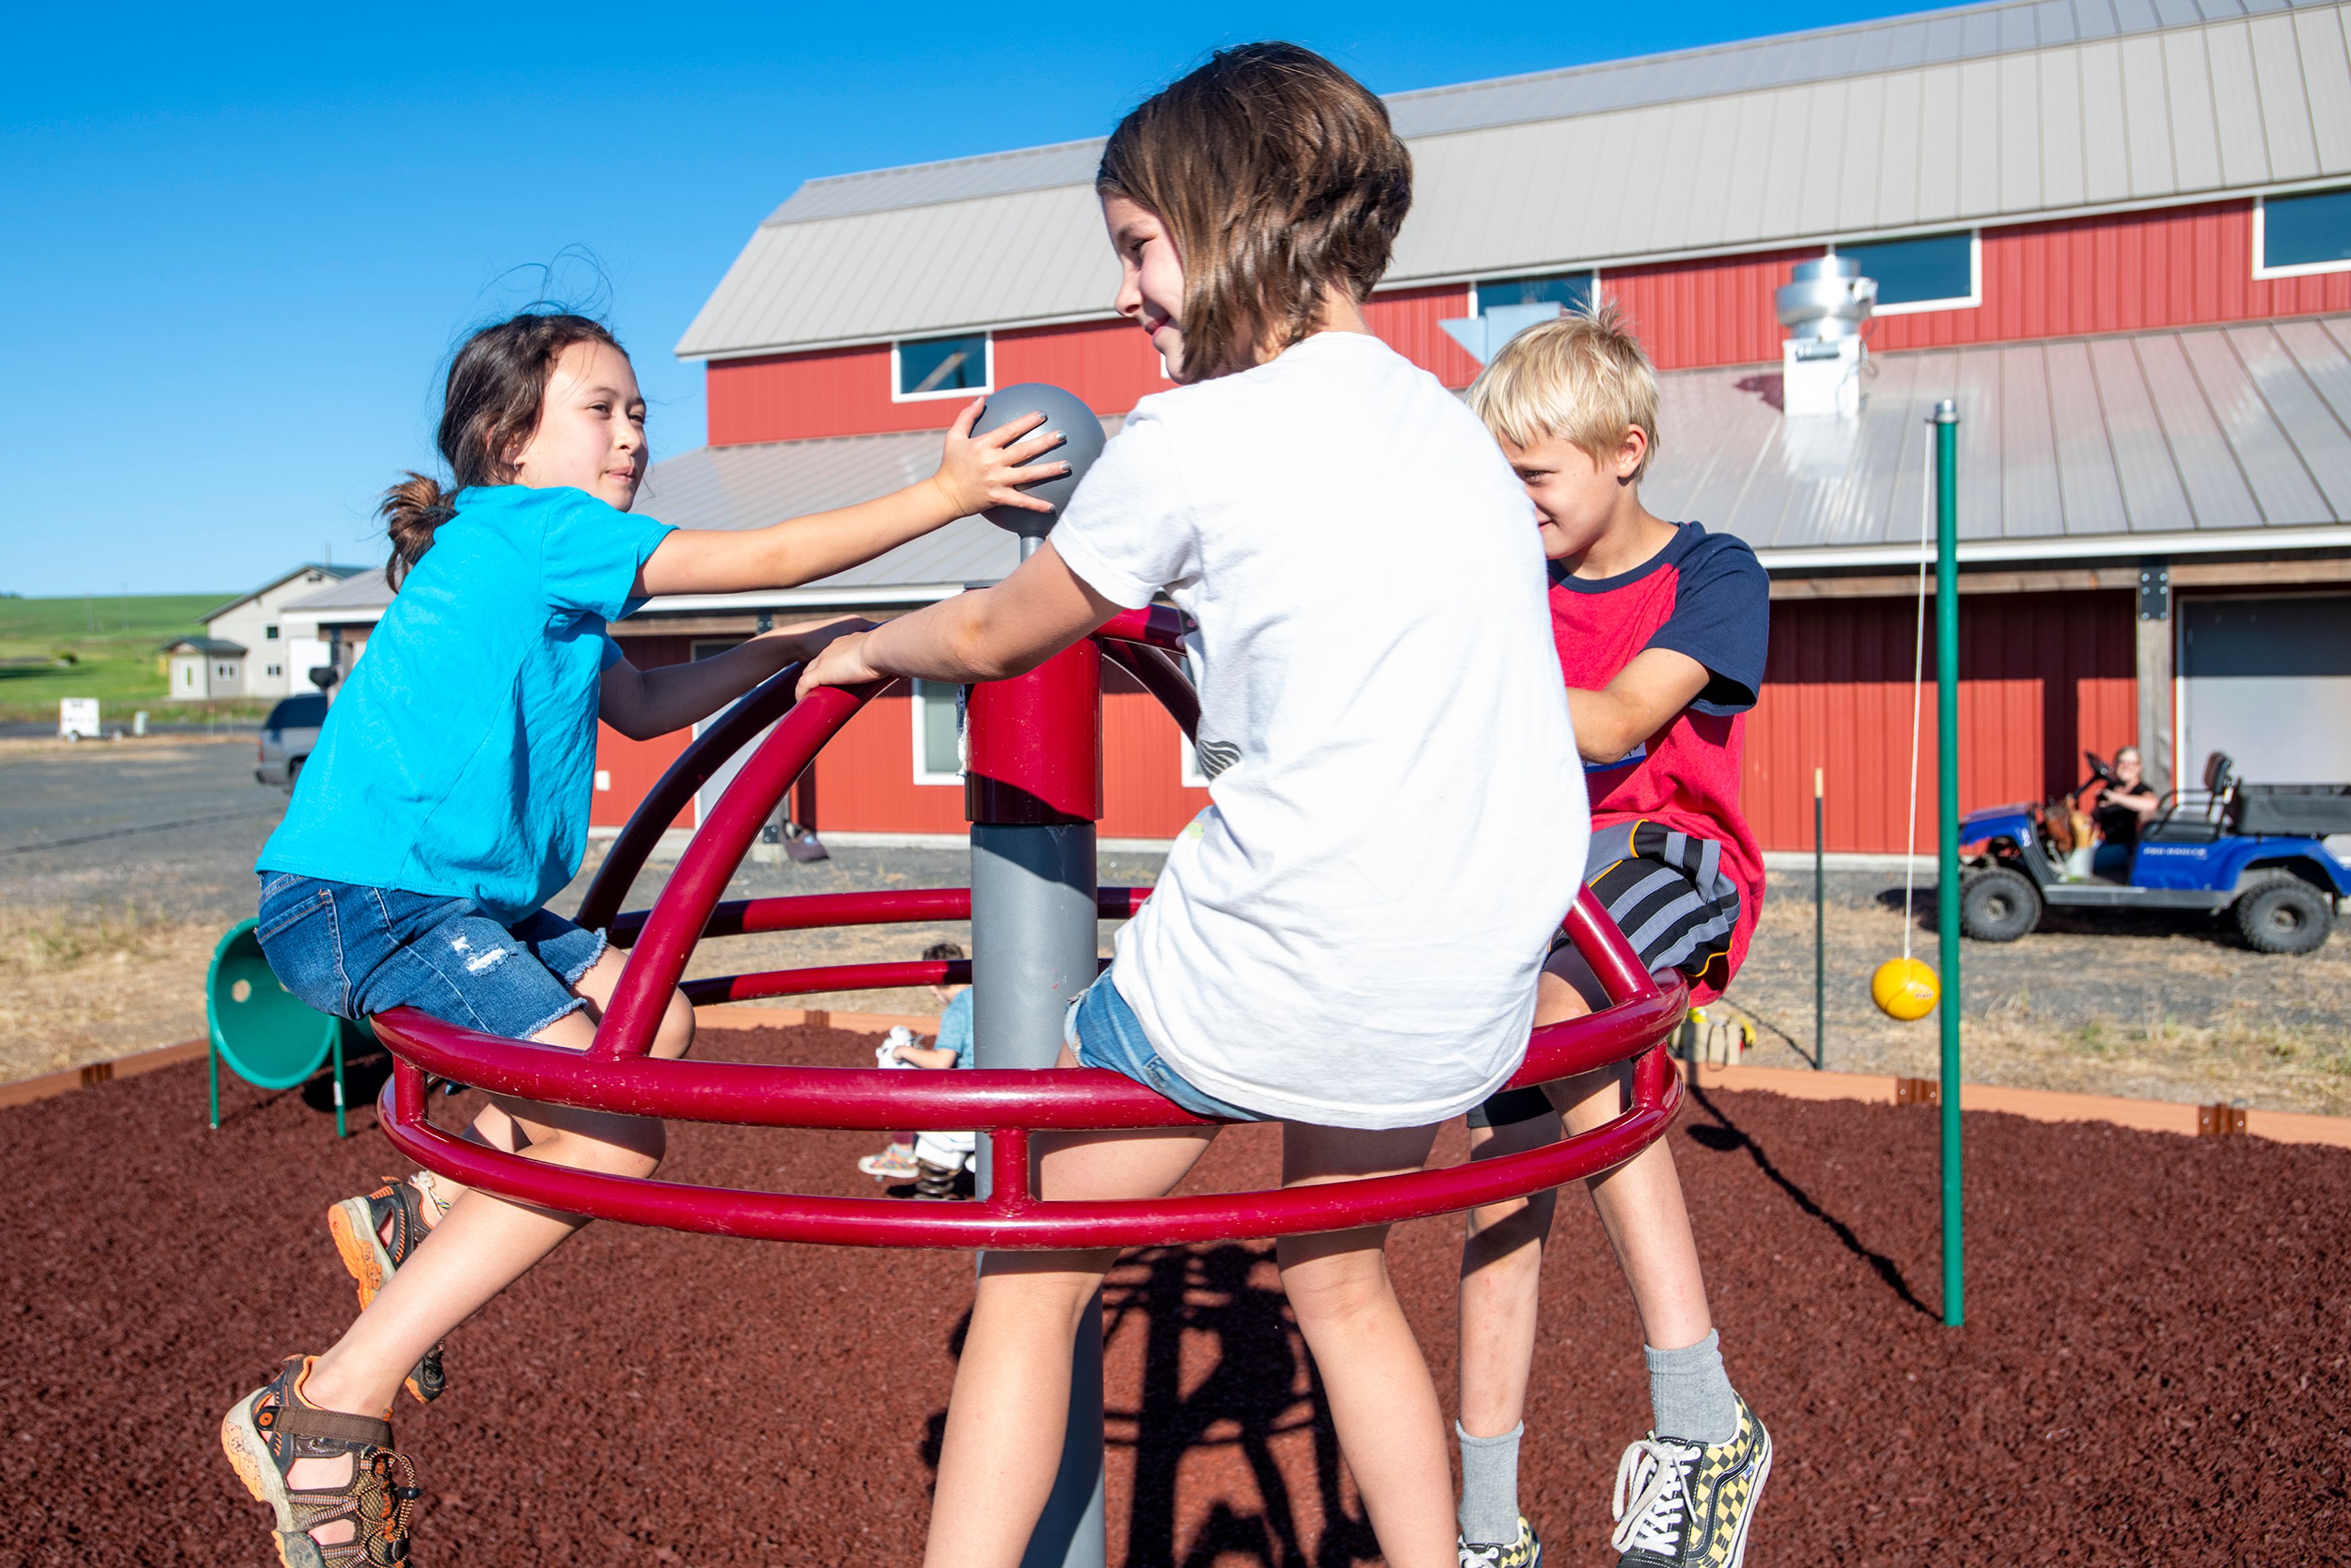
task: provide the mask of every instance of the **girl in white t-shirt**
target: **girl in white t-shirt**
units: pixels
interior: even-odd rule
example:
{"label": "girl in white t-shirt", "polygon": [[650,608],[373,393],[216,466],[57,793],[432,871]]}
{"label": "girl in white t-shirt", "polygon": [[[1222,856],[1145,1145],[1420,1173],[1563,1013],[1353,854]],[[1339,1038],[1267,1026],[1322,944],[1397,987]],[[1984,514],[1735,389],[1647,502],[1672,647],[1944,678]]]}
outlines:
{"label": "girl in white t-shirt", "polygon": [[[1480,1103],[1523,1059],[1544,945],[1575,896],[1588,829],[1579,770],[1550,638],[1535,517],[1493,443],[1461,402],[1371,334],[1361,313],[1410,203],[1410,162],[1377,99],[1327,61],[1290,45],[1228,49],[1128,115],[1106,145],[1097,184],[1123,274],[1116,308],[1147,332],[1179,387],[1142,401],[1088,476],[1050,538],[1007,580],[830,644],[802,687],[902,676],[968,684],[1021,674],[1163,590],[1193,618],[1211,805],[1177,841],[1149,904],[1119,934],[1114,966],[1073,1010],[1064,1063],[1113,1068],[1207,1115],[1285,1121],[1285,1182],[1317,1183],[1418,1169],[1439,1123]],[[1018,1564],[1051,1486],[1060,1456],[1073,1335],[1113,1254],[1092,1251],[987,1257],[946,1427],[927,1561],[935,1568]],[[1430,1376],[1384,1269],[1384,1228],[1282,1240],[1281,1275],[1386,1560],[1396,1568],[1451,1566],[1457,1543],[1446,1437]],[[1050,1198],[1136,1198],[1165,1195],[1198,1159],[1215,1128],[1041,1137],[1041,1191]]]}

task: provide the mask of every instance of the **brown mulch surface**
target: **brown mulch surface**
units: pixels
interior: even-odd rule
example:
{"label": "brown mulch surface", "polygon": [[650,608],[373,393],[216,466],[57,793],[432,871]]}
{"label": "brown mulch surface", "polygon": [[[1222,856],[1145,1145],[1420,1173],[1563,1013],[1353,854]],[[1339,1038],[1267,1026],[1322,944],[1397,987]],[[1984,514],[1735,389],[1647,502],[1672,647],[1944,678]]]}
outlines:
{"label": "brown mulch surface", "polygon": [[[1970,1324],[1948,1331],[1937,1318],[1934,1111],[1714,1093],[1674,1131],[1733,1375],[1774,1431],[1780,1456],[1751,1544],[1751,1564],[2321,1561],[2350,1538],[2351,1155],[2323,1149],[1969,1116]],[[452,1392],[433,1410],[395,1412],[427,1490],[418,1542],[425,1563],[834,1563],[918,1561],[933,1459],[970,1281],[969,1257],[768,1246],[594,1226],[451,1339]],[[323,1345],[352,1306],[318,1216],[392,1164],[367,1113],[345,1145],[301,1094],[228,1089],[225,1127],[206,1132],[200,1064],[0,1113],[0,1184],[11,1209],[0,1273],[0,1563],[256,1563],[272,1560],[266,1521],[217,1454],[218,1415],[281,1354]],[[1135,1564],[1361,1563],[1374,1553],[1261,1244],[1138,1254],[1113,1279],[1110,1353],[1112,1557]],[[1618,1449],[1646,1423],[1636,1323],[1587,1205],[1563,1205],[1529,1423],[1526,1500],[1560,1563],[1606,1563],[1607,1494]],[[689,1127],[674,1135],[672,1176],[850,1194],[867,1135]],[[1458,1221],[1402,1227],[1392,1257],[1442,1386],[1450,1384]],[[862,1036],[802,1030],[709,1037],[705,1054],[846,1065],[871,1047]],[[1202,1174],[1218,1186],[1270,1180],[1273,1148],[1261,1130],[1228,1135]]]}

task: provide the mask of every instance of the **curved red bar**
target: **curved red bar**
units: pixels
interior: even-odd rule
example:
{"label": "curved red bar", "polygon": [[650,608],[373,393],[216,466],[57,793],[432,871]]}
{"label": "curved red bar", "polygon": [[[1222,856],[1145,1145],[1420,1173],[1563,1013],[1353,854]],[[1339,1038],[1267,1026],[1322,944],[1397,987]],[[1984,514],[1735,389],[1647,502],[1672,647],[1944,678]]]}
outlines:
{"label": "curved red bar", "polygon": [[1155,605],[1138,610],[1122,610],[1092,632],[1095,639],[1144,644],[1171,650],[1182,650],[1187,623],[1183,614],[1171,607]]}
{"label": "curved red bar", "polygon": [[607,925],[665,829],[692,797],[750,738],[791,708],[801,666],[795,663],[759,685],[692,740],[643,800],[608,850],[576,915],[576,923],[590,930]]}
{"label": "curved red bar", "polygon": [[[1104,1129],[1207,1124],[1137,1082],[1103,1071],[967,1070],[938,1074],[882,1070],[597,1056],[471,1031],[403,1007],[376,1017],[377,1032],[395,1056],[426,1072],[503,1094],[625,1113],[761,1126],[887,1130],[915,1124],[958,1128]],[[1669,1035],[1684,1009],[1687,993],[1678,984],[1583,1019],[1533,1031],[1526,1061],[1509,1082],[1514,1088],[1571,1076],[1632,1057]]]}
{"label": "curved red bar", "polygon": [[685,851],[644,923],[600,1025],[592,1052],[600,1058],[644,1055],[691,953],[729,880],[770,812],[827,741],[888,683],[872,683],[859,687],[820,687],[790,709],[739,770]]}
{"label": "curved red bar", "polygon": [[1596,1174],[1635,1155],[1665,1130],[1679,1109],[1683,1085],[1670,1057],[1652,1049],[1636,1070],[1632,1108],[1597,1130],[1517,1155],[1433,1170],[1312,1186],[1128,1202],[1057,1201],[1028,1197],[1026,1135],[1006,1132],[995,1139],[994,1197],[984,1202],[924,1204],[718,1189],[591,1175],[494,1152],[432,1127],[423,1120],[423,1079],[404,1064],[382,1094],[381,1117],[396,1148],[425,1167],[516,1199],[594,1218],[737,1237],[821,1244],[904,1248],[1029,1249],[1151,1246],[1319,1232],[1428,1217],[1541,1190]]}
{"label": "curved red bar", "polygon": [[1156,697],[1187,739],[1196,742],[1200,710],[1197,693],[1176,663],[1159,648],[1118,641],[1102,642],[1103,656],[1124,669]]}
{"label": "curved red bar", "polygon": [[970,960],[907,960],[757,972],[684,980],[680,988],[690,1002],[697,1006],[836,991],[902,988],[944,984],[969,984],[973,977]]}
{"label": "curved red bar", "polygon": [[[701,935],[705,937],[839,926],[968,920],[971,915],[968,888],[940,888],[780,896],[729,901],[716,904]],[[1127,919],[1140,910],[1153,890],[1141,887],[1105,886],[1098,889],[1097,901],[1101,919]],[[611,945],[627,949],[638,940],[651,911],[632,911],[614,916],[607,929]]]}

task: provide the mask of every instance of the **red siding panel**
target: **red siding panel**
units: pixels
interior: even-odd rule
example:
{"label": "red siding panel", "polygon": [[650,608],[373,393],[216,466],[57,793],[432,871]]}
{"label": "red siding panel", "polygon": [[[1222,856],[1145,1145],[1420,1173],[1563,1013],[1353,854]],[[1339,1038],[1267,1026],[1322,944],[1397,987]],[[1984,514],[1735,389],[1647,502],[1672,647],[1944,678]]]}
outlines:
{"label": "red siding panel", "polygon": [[1416,364],[1436,375],[1447,387],[1464,388],[1478,375],[1479,364],[1441,329],[1440,321],[1469,315],[1469,294],[1466,285],[1431,288],[1402,289],[1376,294],[1364,306],[1365,321],[1379,337]]}
{"label": "red siding panel", "polygon": [[[890,350],[887,344],[711,362],[707,368],[708,442],[713,446],[946,427],[964,404],[955,398],[894,403],[889,396]],[[1169,388],[1157,354],[1138,327],[1118,320],[999,332],[995,338],[993,368],[997,385],[1041,381],[1068,388],[1102,415],[1126,413],[1140,398]],[[1467,386],[1479,367],[1436,325],[1440,319],[1467,314],[1467,289],[1453,287],[1399,291],[1375,297],[1365,311],[1374,330],[1449,386]]]}
{"label": "red siding panel", "polygon": [[913,699],[909,695],[891,694],[870,702],[819,755],[817,765],[820,831],[962,832],[966,828],[961,785],[925,785],[914,782]]}
{"label": "red siding panel", "polygon": [[1712,259],[1601,273],[1602,293],[1618,303],[1660,370],[1777,361],[1782,336],[1772,304],[1773,290],[1787,280],[1790,265],[1820,254],[1817,249]]}
{"label": "red siding panel", "polygon": [[[624,826],[630,815],[692,738],[689,731],[680,731],[643,741],[632,740],[609,727],[599,724],[595,768],[609,776],[610,789],[592,795],[590,821],[593,827],[616,829]],[[628,636],[620,642],[629,660],[641,670],[685,662],[691,655],[691,638],[680,636]],[[673,822],[673,827],[690,828],[695,824],[690,804]]]}
{"label": "red siding panel", "polygon": [[1982,304],[1975,308],[1879,318],[1872,330],[1873,348],[1896,350],[2105,333],[2351,309],[2351,273],[2268,281],[2252,278],[2251,204],[2238,201],[1985,230],[1982,236]]}
{"label": "red siding panel", "polygon": [[1164,376],[1159,355],[1140,328],[1122,320],[998,334],[996,345],[995,373],[998,386],[1041,381],[1077,392],[1098,414],[1123,413],[1144,396],[1169,389],[1174,384]]}
{"label": "red siding panel", "polygon": [[[1905,847],[1904,805],[1908,787],[1914,606],[1903,599],[1777,602],[1765,687],[1747,731],[1743,801],[1758,837],[1766,849],[1810,849],[1813,769],[1826,770],[1828,848],[1837,851],[1898,852]],[[2079,783],[2083,748],[2107,755],[2136,738],[2133,608],[2126,592],[2080,592],[1969,596],[1961,601],[1960,807],[1969,810],[2009,800],[2041,800]],[[1919,845],[1931,847],[1936,831],[1936,724],[1931,684],[1920,715]],[[1930,626],[1926,676],[1934,679]]]}

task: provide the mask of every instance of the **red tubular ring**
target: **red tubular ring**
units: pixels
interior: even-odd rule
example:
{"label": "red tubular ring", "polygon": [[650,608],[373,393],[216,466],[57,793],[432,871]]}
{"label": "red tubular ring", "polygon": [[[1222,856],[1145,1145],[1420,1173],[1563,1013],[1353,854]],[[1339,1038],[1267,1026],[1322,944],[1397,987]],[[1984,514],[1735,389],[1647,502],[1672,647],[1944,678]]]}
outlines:
{"label": "red tubular ring", "polygon": [[487,1149],[428,1125],[423,1115],[423,1076],[404,1061],[382,1093],[383,1125],[402,1155],[440,1173],[515,1199],[587,1217],[737,1237],[820,1244],[908,1248],[1028,1249],[1154,1246],[1338,1230],[1432,1216],[1541,1190],[1597,1174],[1633,1156],[1665,1130],[1680,1108],[1682,1082],[1669,1057],[1655,1047],[1639,1060],[1631,1109],[1596,1130],[1519,1154],[1434,1170],[1270,1191],[1123,1202],[1040,1200],[1029,1195],[1027,1132],[1011,1130],[994,1138],[993,1196],[986,1201],[913,1205],[889,1200],[758,1193],[604,1176],[554,1166]]}
{"label": "red tubular ring", "polygon": [[1145,644],[1173,651],[1181,651],[1187,622],[1183,613],[1168,606],[1153,605],[1140,610],[1121,610],[1092,632],[1094,639]]}
{"label": "red tubular ring", "polygon": [[[1534,1031],[1513,1088],[1634,1061],[1632,1106],[1603,1127],[1531,1151],[1448,1168],[1281,1190],[1130,1202],[1053,1201],[1031,1190],[1030,1132],[1208,1124],[1125,1077],[1096,1071],[975,1071],[939,1074],[651,1059],[646,1051],[700,936],[969,917],[968,890],[939,889],[717,902],[764,821],[822,747],[884,685],[820,690],[794,706],[789,669],[763,686],[680,757],[613,846],[580,914],[632,951],[593,1046],[584,1053],[476,1033],[402,1008],[377,1017],[376,1030],[396,1059],[380,1106],[394,1146],[426,1167],[507,1197],[586,1216],[726,1235],[845,1245],[1025,1249],[1155,1245],[1339,1229],[1443,1213],[1556,1186],[1610,1168],[1654,1141],[1678,1110],[1683,1086],[1665,1046],[1686,1009],[1687,989],[1677,978],[1661,991],[1587,891],[1568,914],[1565,928],[1611,999],[1603,1011]],[[692,1186],[565,1169],[472,1144],[430,1125],[424,1092],[428,1075],[454,1079],[502,1095],[623,1113],[761,1126],[883,1130],[915,1124],[989,1131],[992,1196],[980,1202],[925,1205]],[[619,916],[616,906],[664,824],[732,750],[771,721],[777,726],[728,785],[650,911]],[[731,998],[967,978],[968,964],[931,962],[830,967],[690,981],[687,994]],[[1106,650],[1183,720],[1196,722],[1196,701],[1175,664],[1151,650],[1181,646],[1182,617],[1163,608],[1121,613],[1097,632]],[[1104,918],[1132,916],[1149,890],[1110,887],[1099,899]]]}

